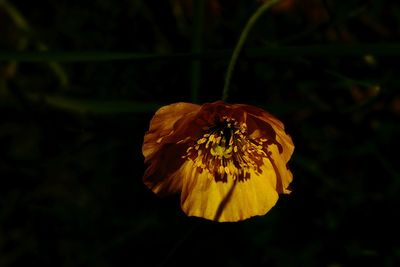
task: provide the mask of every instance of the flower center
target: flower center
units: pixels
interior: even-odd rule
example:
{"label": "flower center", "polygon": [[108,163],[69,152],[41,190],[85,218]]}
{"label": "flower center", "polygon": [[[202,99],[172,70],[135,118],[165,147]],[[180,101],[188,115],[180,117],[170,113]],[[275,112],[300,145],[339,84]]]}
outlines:
{"label": "flower center", "polygon": [[192,161],[199,172],[206,172],[208,177],[217,181],[227,182],[228,177],[242,181],[250,178],[251,170],[258,174],[262,173],[261,166],[263,163],[263,159],[267,157],[268,153],[266,143],[268,139],[262,138],[253,138],[248,135],[247,126],[245,123],[239,124],[236,120],[227,117],[223,117],[221,122],[217,122],[216,125],[206,130],[206,133],[196,141],[187,149],[186,154],[183,158]]}

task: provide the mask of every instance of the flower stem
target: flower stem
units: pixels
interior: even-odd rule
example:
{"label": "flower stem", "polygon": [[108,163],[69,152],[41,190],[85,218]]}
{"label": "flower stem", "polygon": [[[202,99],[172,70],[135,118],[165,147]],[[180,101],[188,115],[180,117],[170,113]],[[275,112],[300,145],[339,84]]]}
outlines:
{"label": "flower stem", "polygon": [[[192,45],[192,53],[196,54],[200,54],[202,52],[203,42],[203,26],[204,20],[205,0],[194,0],[194,13],[195,11],[194,18],[193,26]],[[198,102],[198,98],[200,89],[201,82],[202,68],[201,60],[196,59],[192,61],[191,70],[191,99],[193,103]]]}
{"label": "flower stem", "polygon": [[280,0],[270,0],[261,5],[256,11],[250,18],[244,28],[241,34],[234,50],[227,69],[223,91],[222,100],[227,101],[230,83],[235,65],[242,48],[245,42],[250,31],[253,27],[255,23],[263,13],[267,10],[273,5]]}

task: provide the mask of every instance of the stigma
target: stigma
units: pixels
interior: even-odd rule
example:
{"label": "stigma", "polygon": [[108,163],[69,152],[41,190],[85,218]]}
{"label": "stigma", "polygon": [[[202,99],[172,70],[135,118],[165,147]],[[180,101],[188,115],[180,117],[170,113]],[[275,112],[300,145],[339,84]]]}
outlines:
{"label": "stigma", "polygon": [[209,179],[213,179],[217,182],[226,182],[230,179],[244,181],[250,178],[252,172],[260,175],[262,171],[261,168],[264,159],[268,157],[268,152],[266,144],[267,139],[257,134],[258,138],[252,138],[248,131],[246,123],[240,123],[236,120],[232,118],[224,116],[208,129],[204,130],[204,134],[198,139],[193,141],[191,145],[187,148],[186,153],[182,158],[192,162],[199,173],[206,172]]}

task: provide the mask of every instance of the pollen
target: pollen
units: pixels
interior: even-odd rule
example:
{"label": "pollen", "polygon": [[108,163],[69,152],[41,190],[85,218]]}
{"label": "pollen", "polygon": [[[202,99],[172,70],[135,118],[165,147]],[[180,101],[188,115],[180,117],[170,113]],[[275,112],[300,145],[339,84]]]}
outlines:
{"label": "pollen", "polygon": [[215,181],[227,181],[227,179],[238,179],[240,182],[249,178],[250,168],[257,173],[261,173],[261,166],[263,159],[267,154],[267,148],[264,143],[268,140],[264,138],[257,138],[253,137],[247,133],[247,126],[245,123],[239,124],[235,119],[223,116],[222,121],[217,121],[214,126],[206,130],[206,133],[193,143],[186,151],[186,155],[181,157],[194,162],[194,166],[201,172],[205,171],[209,174],[214,177]]}

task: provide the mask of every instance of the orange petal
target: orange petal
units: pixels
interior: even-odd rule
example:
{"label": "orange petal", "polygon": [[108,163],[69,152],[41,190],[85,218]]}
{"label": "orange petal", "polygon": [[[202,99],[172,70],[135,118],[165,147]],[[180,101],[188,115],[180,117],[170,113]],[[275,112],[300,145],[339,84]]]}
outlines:
{"label": "orange petal", "polygon": [[250,172],[250,178],[243,181],[234,181],[231,176],[228,176],[227,182],[216,182],[211,175],[204,171],[201,173],[194,167],[194,163],[187,160],[179,171],[183,184],[181,196],[181,205],[184,212],[189,216],[203,217],[204,218],[221,222],[231,222],[243,220],[258,215],[264,215],[274,206],[278,199],[278,195],[275,189],[276,185],[276,174],[272,165],[267,158],[265,159],[261,174],[256,174],[252,169]]}
{"label": "orange petal", "polygon": [[142,152],[145,158],[146,163],[162,145],[160,145],[165,137],[172,134],[173,130],[174,124],[184,116],[190,113],[198,111],[201,107],[199,105],[188,103],[180,102],[161,107],[155,114],[152,119],[150,123],[149,131],[147,131],[144,137],[144,142],[142,148]]}

